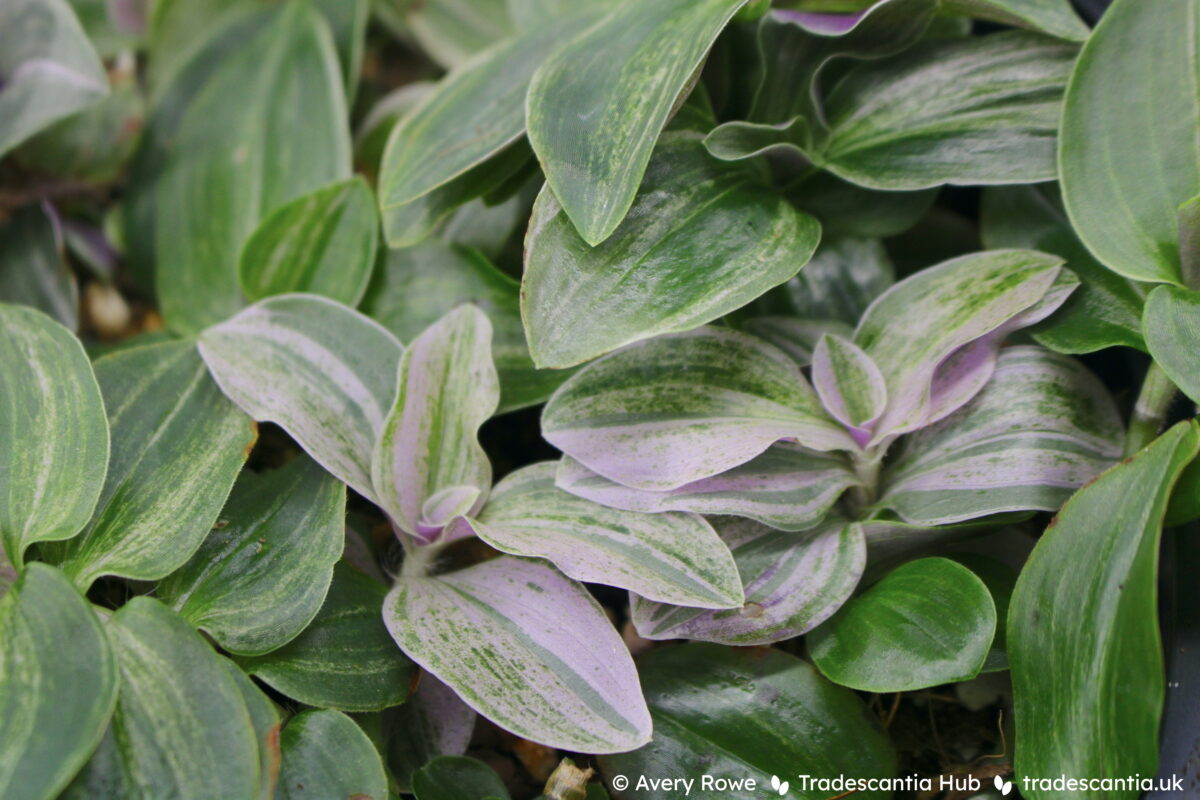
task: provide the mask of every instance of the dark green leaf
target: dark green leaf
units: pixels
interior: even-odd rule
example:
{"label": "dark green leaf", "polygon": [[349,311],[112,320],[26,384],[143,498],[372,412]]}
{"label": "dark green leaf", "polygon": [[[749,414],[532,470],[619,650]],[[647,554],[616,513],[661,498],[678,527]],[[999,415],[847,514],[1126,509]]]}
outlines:
{"label": "dark green leaf", "polygon": [[417,800],[492,800],[493,798],[507,800],[510,796],[504,783],[496,772],[481,761],[459,756],[439,756],[414,773],[412,781],[413,792]]}
{"label": "dark green leaf", "polygon": [[387,781],[379,755],[370,739],[349,717],[336,710],[303,711],[289,721],[281,736],[282,763],[275,800],[329,800],[333,798],[353,798],[357,800],[388,800]]}
{"label": "dark green leaf", "polygon": [[64,259],[62,232],[55,214],[49,204],[25,206],[6,220],[0,221],[0,302],[32,306],[44,312],[73,332],[78,326],[79,293],[76,279]]}
{"label": "dark green leaf", "polygon": [[1151,292],[1146,302],[1143,322],[1146,341],[1155,362],[1180,389],[1193,401],[1200,402],[1200,293],[1172,286],[1161,286]]}

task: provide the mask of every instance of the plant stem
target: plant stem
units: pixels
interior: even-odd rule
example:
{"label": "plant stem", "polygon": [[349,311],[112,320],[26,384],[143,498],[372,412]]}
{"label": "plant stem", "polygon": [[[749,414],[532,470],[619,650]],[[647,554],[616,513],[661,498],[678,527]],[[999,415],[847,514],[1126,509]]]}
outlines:
{"label": "plant stem", "polygon": [[1170,407],[1176,395],[1177,388],[1157,363],[1151,361],[1131,416],[1125,443],[1124,455],[1128,457],[1139,451],[1157,436],[1164,423]]}
{"label": "plant stem", "polygon": [[869,507],[876,499],[880,469],[884,453],[873,448],[869,448],[862,455],[853,457],[855,471],[862,485],[852,487],[846,496],[852,518],[857,519],[865,509]]}

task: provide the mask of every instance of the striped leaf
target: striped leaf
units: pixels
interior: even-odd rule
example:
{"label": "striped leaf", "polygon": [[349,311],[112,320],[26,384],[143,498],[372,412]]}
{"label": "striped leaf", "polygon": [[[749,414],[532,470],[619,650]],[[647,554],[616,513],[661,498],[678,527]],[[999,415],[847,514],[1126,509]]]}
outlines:
{"label": "striped leaf", "polygon": [[789,438],[815,450],[855,449],[856,445],[843,428],[825,414],[812,388],[791,359],[781,351],[752,336],[727,329],[703,328],[687,333],[663,336],[640,342],[591,363],[559,388],[549,401],[542,416],[543,434],[548,441],[598,474],[627,486],[664,492],[718,474],[754,458],[779,439]]}
{"label": "striped leaf", "polygon": [[65,798],[113,797],[146,798],[174,797],[183,800],[257,797],[261,778],[259,752],[254,725],[240,688],[220,657],[183,619],[152,598],[136,597],[119,610],[106,627],[120,671],[120,694],[110,725],[96,753],[65,794]]}
{"label": "striped leaf", "polygon": [[882,692],[909,691],[973,678],[980,672],[993,641],[997,623],[996,609],[986,585],[967,568],[946,558],[919,559],[897,567],[864,592],[848,601],[838,613],[808,636],[810,658],[819,670],[836,683],[863,691]]}
{"label": "striped leaf", "polygon": [[373,194],[364,179],[357,177],[319,189],[284,205],[267,216],[246,242],[239,259],[239,281],[246,296],[253,301],[274,295],[298,292],[318,294],[351,306],[357,305],[366,289],[375,261],[379,226]]}
{"label": "striped leaf", "polygon": [[853,339],[879,366],[887,387],[888,406],[875,428],[873,443],[926,426],[961,406],[989,380],[999,346],[1009,332],[1041,320],[1061,304],[1075,284],[1074,277],[1061,270],[1062,259],[1035,251],[1007,250],[969,254],[921,271],[891,288],[875,301],[860,320]]}
{"label": "striped leaf", "polygon": [[47,126],[101,100],[109,91],[108,81],[101,63],[67,0],[7,0],[0,9],[0,30],[5,33],[0,51],[0,147],[0,156]]}
{"label": "striped leaf", "polygon": [[132,266],[145,277],[153,276],[161,309],[170,328],[193,334],[234,314],[244,303],[238,279],[238,256],[247,238],[266,215],[285,203],[349,175],[351,149],[343,84],[334,44],[325,21],[309,2],[265,6],[254,4],[221,17],[222,23],[209,28],[203,43],[172,78],[150,116],[132,167],[126,200],[125,231]]}
{"label": "striped leaf", "polygon": [[19,209],[6,220],[0,220],[0,302],[31,306],[42,311],[73,332],[78,328],[79,293],[76,277],[65,260],[63,230],[57,213],[48,202],[38,205],[29,205]]}
{"label": "striped leaf", "polygon": [[1088,38],[1090,30],[1073,10],[1070,0],[948,0],[946,6],[951,10],[965,13],[980,19],[1040,31],[1066,40],[1081,41]]}
{"label": "striped leaf", "polygon": [[[1196,422],[1181,422],[1129,460],[1109,470],[1075,494],[1041,538],[1021,572],[1010,604],[1008,645],[1017,731],[1016,770],[1021,775],[1114,775],[1153,774],[1159,762],[1159,733],[1166,687],[1158,611],[1159,556],[1164,513],[1177,478],[1200,449]],[[1133,799],[1137,791],[1080,791],[1076,797]],[[1059,793],[1039,790],[1029,794],[1037,800],[1052,800]]]}
{"label": "striped leaf", "polygon": [[27,547],[34,542],[68,539],[78,533],[92,515],[104,484],[109,454],[109,428],[100,391],[84,349],[74,335],[42,313],[31,308],[0,304],[0,425],[5,434],[0,437],[0,538],[9,560],[19,571]]}
{"label": "striped leaf", "polygon": [[857,65],[836,84],[823,105],[830,132],[811,157],[818,164],[842,178],[872,189],[913,190],[944,184],[1006,184],[1053,180],[1057,175],[1055,144],[1065,85],[1078,49],[1075,45],[1034,33],[1011,31],[980,37],[932,38],[893,58]]}
{"label": "striped leaf", "polygon": [[413,341],[400,360],[397,396],[373,450],[372,476],[382,506],[405,532],[430,541],[455,515],[475,513],[483,504],[491,485],[491,465],[477,439],[478,428],[495,412],[499,396],[498,378],[491,358],[491,326],[486,315],[473,305],[463,305],[442,317]]}
{"label": "striped leaf", "polygon": [[439,576],[400,580],[390,593],[384,606],[384,619],[397,643],[410,657],[453,689],[466,703],[503,728],[535,742],[576,752],[605,753],[631,749],[649,741],[651,724],[630,654],[598,604],[585,589],[542,562],[503,556],[460,571]]}
{"label": "striped leaf", "polygon": [[640,635],[650,639],[692,639],[742,646],[773,643],[804,634],[830,617],[850,597],[862,574],[867,557],[862,527],[836,518],[801,534],[778,531],[748,520],[720,517],[711,521],[732,552],[745,587],[745,602],[740,608],[714,611],[663,604],[631,593],[631,617]]}
{"label": "striped leaf", "polygon": [[819,341],[813,354],[812,373],[813,385],[825,409],[837,420],[847,427],[860,446],[870,440],[872,428],[885,409],[887,402],[887,386],[879,369],[869,356],[852,342],[836,335],[827,333]]}
{"label": "striped leaf", "polygon": [[710,526],[699,515],[676,513],[646,514],[603,507],[555,487],[556,462],[542,462],[519,469],[497,484],[483,510],[473,517],[455,521],[455,525],[466,525],[487,543],[506,554],[547,559],[572,579],[624,588],[659,601],[703,608],[739,608],[743,601],[742,587],[731,555]]}
{"label": "striped leaf", "polygon": [[1036,347],[1024,346],[1003,349],[987,386],[956,413],[904,439],[884,475],[881,506],[893,509],[911,524],[942,525],[998,513],[1021,510],[1057,510],[1070,495],[1120,457],[1125,432],[1116,406],[1103,385],[1076,360]]}
{"label": "striped leaf", "polygon": [[248,308],[231,319],[202,333],[198,349],[224,393],[255,420],[278,423],[321,465],[360,494],[375,502],[369,459],[395,395],[395,378],[403,347],[393,335],[372,320],[325,297],[298,294],[269,298]]}
{"label": "striped leaf", "polygon": [[746,0],[659,0],[653,3],[623,2],[599,22],[548,57],[535,74],[527,98],[529,136],[551,190],[586,244],[595,246],[609,237],[630,210],[660,132],[701,66],[715,38]]}
{"label": "striped leaf", "polygon": [[308,798],[353,798],[357,800],[388,800],[387,780],[379,754],[366,734],[346,714],[333,710],[309,710],[290,718],[281,735],[282,762],[276,799],[281,800],[304,800]]}
{"label": "striped leaf", "polygon": [[276,650],[257,656],[240,656],[235,659],[244,670],[284,695],[307,705],[350,711],[377,711],[403,702],[408,695],[414,666],[394,644],[379,615],[387,592],[384,586],[340,561],[335,567],[333,579],[320,611],[300,635]]}
{"label": "striped leaf", "polygon": [[363,311],[391,330],[401,341],[408,342],[443,315],[462,303],[473,302],[487,314],[493,328],[492,355],[498,373],[501,389],[498,414],[541,403],[572,373],[567,370],[539,370],[532,363],[520,314],[519,283],[496,267],[478,250],[434,238],[414,247],[390,250],[377,271],[363,304]]}
{"label": "striped leaf", "polygon": [[1172,286],[1154,288],[1147,300],[1144,313],[1144,330],[1147,344],[1155,362],[1188,397],[1194,400],[1200,397],[1200,373],[1198,369],[1197,344],[1200,340],[1200,293]]}
{"label": "striped leaf", "polygon": [[813,253],[820,235],[820,224],[759,183],[756,173],[744,165],[724,164],[709,157],[702,146],[702,131],[711,126],[712,120],[686,107],[659,141],[630,214],[595,248],[579,236],[560,203],[562,196],[545,187],[535,204],[525,242],[525,270],[522,285],[522,313],[534,362],[543,367],[573,366],[627,344],[660,334],[687,331],[737,309],[796,274]]}
{"label": "striped leaf", "polygon": [[89,604],[57,569],[38,563],[30,564],[5,595],[0,588],[0,794],[12,800],[44,800],[55,797],[87,760],[101,738],[117,699],[118,681],[116,662],[103,629]]}
{"label": "striped leaf", "polygon": [[300,455],[283,467],[263,476],[244,470],[214,528],[189,562],[158,585],[157,595],[191,624],[208,632],[225,650],[243,655],[272,651],[296,637],[317,614],[323,602],[344,544],[345,487],[312,461]]}
{"label": "striped leaf", "polygon": [[747,517],[781,530],[793,531],[811,528],[823,519],[846,488],[860,484],[848,459],[842,454],[817,452],[781,441],[749,461],[717,475],[692,482],[668,491],[654,491],[630,488],[598,475],[570,456],[562,458],[556,478],[557,485],[571,493],[609,507],[649,513],[677,511]]}
{"label": "striped leaf", "polygon": [[257,436],[255,425],[221,394],[190,342],[173,341],[120,351],[95,361],[95,372],[108,414],[112,451],[104,486],[91,521],[80,536],[47,549],[81,588],[87,588],[102,574],[152,581],[166,576],[189,560],[212,527]]}
{"label": "striped leaf", "polygon": [[1194,81],[1179,77],[1195,75],[1200,63],[1195,43],[1200,31],[1200,0],[1178,0],[1164,5],[1135,0],[1116,0],[1105,14],[1078,58],[1064,105],[1059,150],[1063,196],[1072,225],[1094,256],[1107,267],[1132,280],[1181,282],[1178,207],[1200,193],[1200,160],[1196,156],[1196,131],[1200,124],[1200,94]]}

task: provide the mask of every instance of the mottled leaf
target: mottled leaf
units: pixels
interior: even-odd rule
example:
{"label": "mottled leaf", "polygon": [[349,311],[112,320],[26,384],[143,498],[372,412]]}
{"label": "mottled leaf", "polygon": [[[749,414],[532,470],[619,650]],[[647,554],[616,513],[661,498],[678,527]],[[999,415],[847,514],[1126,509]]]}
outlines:
{"label": "mottled leaf", "polygon": [[813,386],[826,410],[847,428],[860,446],[869,441],[874,424],[882,414],[887,404],[887,389],[883,376],[874,361],[853,342],[834,334],[827,333],[819,341],[814,351],[812,367]]}
{"label": "mottled leaf", "polygon": [[0,221],[0,302],[31,306],[39,309],[72,331],[78,327],[79,297],[77,282],[64,257],[64,241],[57,215],[49,204],[27,206],[17,211],[8,219]]}
{"label": "mottled leaf", "polygon": [[248,308],[226,322],[209,329],[200,336],[198,348],[214,378],[228,397],[257,421],[277,422],[320,464],[359,493],[375,502],[370,475],[370,455],[395,396],[395,375],[404,348],[388,331],[367,317],[324,297],[298,294],[269,298]]}
{"label": "mottled leaf", "polygon": [[504,729],[541,744],[579,752],[598,753],[626,750],[649,741],[650,721],[629,652],[596,601],[581,587],[545,563],[505,556],[438,577],[404,577],[394,586],[384,606],[384,618],[395,640],[407,654],[449,686],[470,705]]}
{"label": "mottled leaf", "polygon": [[264,475],[243,471],[215,527],[188,563],[158,585],[157,596],[195,627],[205,630],[228,652],[251,655],[273,650],[296,637],[313,619],[323,602],[344,543],[345,487],[312,461],[300,455],[282,468]]}
{"label": "mottled leaf", "polygon": [[279,800],[324,800],[328,798],[353,798],[357,800],[388,800],[387,779],[379,755],[370,739],[348,716],[336,710],[313,710],[302,712],[289,720],[281,735],[282,765],[275,797]]}
{"label": "mottled leaf", "polygon": [[267,216],[246,242],[239,259],[240,286],[251,301],[274,295],[296,292],[319,294],[351,306],[357,305],[365,290],[374,266],[379,233],[374,198],[364,179],[354,178],[315,191],[278,208]]}
{"label": "mottled leaf", "polygon": [[0,540],[10,562],[20,570],[26,548],[34,542],[62,540],[76,535],[89,521],[101,494],[109,459],[109,429],[104,402],[91,366],[80,342],[67,330],[38,310],[0,303],[0,430],[6,431],[0,438]]}
{"label": "mottled leaf", "polygon": [[100,740],[117,698],[118,682],[116,663],[103,629],[89,604],[58,570],[40,563],[30,563],[6,595],[0,587],[0,794],[13,800],[36,800],[55,797],[86,761]]}
{"label": "mottled leaf", "polygon": [[819,670],[836,683],[863,691],[882,692],[909,691],[972,678],[979,673],[992,643],[997,625],[996,608],[985,584],[967,568],[943,557],[914,560],[888,573],[880,581],[846,603],[836,615],[808,636],[809,655]]}
{"label": "mottled leaf", "polygon": [[84,589],[104,574],[152,581],[166,576],[189,560],[212,527],[257,436],[255,425],[222,395],[190,343],[174,341],[124,350],[97,360],[95,371],[108,416],[112,448],[105,484],[91,521],[80,536],[49,548],[64,570]]}
{"label": "mottled leaf", "polygon": [[543,434],[548,441],[598,474],[627,486],[664,491],[718,474],[754,458],[779,439],[790,438],[816,450],[855,449],[855,444],[843,428],[827,416],[795,362],[781,351],[749,335],[720,328],[705,328],[640,342],[593,362],[566,382],[549,400],[542,417]]}
{"label": "mottled leaf", "polygon": [[[1009,611],[1008,654],[1012,672],[1017,733],[1016,772],[1020,775],[1152,775],[1158,762],[1158,733],[1165,691],[1162,645],[1158,629],[1157,570],[1162,520],[1174,482],[1200,449],[1200,436],[1193,421],[1178,424],[1128,462],[1112,468],[1072,498],[1039,541],[1019,577]],[[1078,797],[1134,798],[1137,791],[1079,791]],[[1048,800],[1057,793],[1035,789],[1028,793],[1037,800]]]}

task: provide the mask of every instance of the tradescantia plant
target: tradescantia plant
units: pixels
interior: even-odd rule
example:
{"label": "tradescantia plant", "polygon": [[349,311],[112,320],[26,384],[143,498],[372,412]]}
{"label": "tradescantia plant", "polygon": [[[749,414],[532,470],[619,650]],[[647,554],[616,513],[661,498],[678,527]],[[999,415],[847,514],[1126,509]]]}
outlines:
{"label": "tradescantia plant", "polygon": [[[1130,798],[1172,786],[1194,757],[1200,441],[1197,333],[1200,329],[1200,98],[1194,81],[1200,0],[155,0],[0,0],[0,796],[7,798],[337,798],[444,800],[796,796]],[[1059,787],[1052,779],[1152,777],[1168,782]],[[916,780],[846,787],[835,778]]]}

